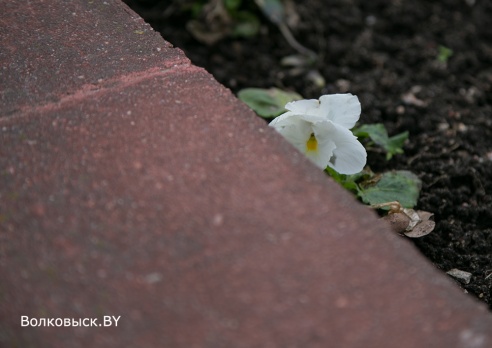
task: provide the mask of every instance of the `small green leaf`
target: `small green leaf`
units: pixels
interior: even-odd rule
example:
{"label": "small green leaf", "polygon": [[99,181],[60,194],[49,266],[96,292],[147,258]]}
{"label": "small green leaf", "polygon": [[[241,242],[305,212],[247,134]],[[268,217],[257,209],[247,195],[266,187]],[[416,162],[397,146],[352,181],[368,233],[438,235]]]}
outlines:
{"label": "small green leaf", "polygon": [[421,181],[416,175],[409,171],[402,171],[385,172],[381,177],[380,180],[371,186],[365,187],[361,184],[361,188],[358,195],[365,203],[371,205],[384,203],[394,201],[398,201],[404,208],[413,208],[417,203],[421,187]]}
{"label": "small green leaf", "polygon": [[373,124],[363,125],[353,130],[354,135],[364,138],[364,137],[368,137],[376,144],[383,148],[386,152],[386,158],[387,160],[391,159],[393,155],[403,153],[403,148],[404,143],[408,138],[408,132],[404,132],[396,135],[390,138],[383,124],[379,123],[377,124]]}
{"label": "small green leaf", "polygon": [[359,192],[358,191],[358,186],[354,180],[349,176],[342,174],[339,173],[333,169],[329,167],[328,166],[325,170],[328,175],[332,177],[332,179],[346,189],[355,193]]}
{"label": "small green leaf", "polygon": [[260,116],[266,118],[273,118],[285,112],[285,105],[289,102],[302,99],[300,95],[294,92],[288,92],[275,88],[266,89],[256,88],[246,88],[238,92],[238,98],[244,102]]}
{"label": "small green leaf", "polygon": [[377,137],[388,137],[387,132],[383,124],[379,123],[377,124],[366,124],[359,127],[357,127],[352,130],[355,136],[366,138],[371,136]]}
{"label": "small green leaf", "polygon": [[437,60],[444,63],[448,61],[449,59],[453,54],[453,50],[447,47],[440,45],[438,48],[438,53]]}
{"label": "small green leaf", "polygon": [[403,146],[409,135],[408,131],[406,131],[391,137],[388,139],[387,146],[384,147],[387,152],[386,159],[390,160],[394,154],[402,154],[403,152]]}
{"label": "small green leaf", "polygon": [[226,9],[230,12],[235,10],[240,6],[241,2],[241,0],[223,0],[223,3]]}
{"label": "small green leaf", "polygon": [[360,189],[358,183],[360,181],[369,179],[375,175],[372,171],[364,169],[364,170],[358,173],[351,175],[341,174],[336,171],[330,167],[326,167],[325,172],[330,176],[331,176],[334,181],[340,184],[344,188],[357,194]]}
{"label": "small green leaf", "polygon": [[244,11],[240,11],[242,12],[238,12],[234,15],[234,19],[236,23],[234,26],[232,34],[233,37],[242,37],[246,38],[253,37],[257,35],[260,29],[260,22],[258,18],[254,14]]}

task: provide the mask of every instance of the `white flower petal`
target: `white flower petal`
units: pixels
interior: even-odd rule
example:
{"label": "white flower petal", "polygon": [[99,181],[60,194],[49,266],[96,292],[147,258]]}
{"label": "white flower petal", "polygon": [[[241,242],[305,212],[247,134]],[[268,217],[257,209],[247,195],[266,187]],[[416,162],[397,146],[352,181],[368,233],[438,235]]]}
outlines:
{"label": "white flower petal", "polygon": [[333,125],[337,128],[337,131],[333,133],[333,137],[332,139],[336,145],[336,148],[333,152],[333,156],[330,160],[329,166],[341,174],[355,174],[363,170],[367,160],[367,154],[365,149],[363,146],[352,133],[351,131],[336,124]]}
{"label": "white flower petal", "polygon": [[315,99],[310,99],[312,100],[304,100],[294,101],[290,102],[285,105],[285,109],[297,114],[309,114],[309,110],[318,108],[319,106],[319,101]]}
{"label": "white flower petal", "polygon": [[334,150],[336,146],[334,142],[328,139],[323,142],[318,142],[318,151],[314,153],[312,152],[306,152],[307,157],[313,161],[317,166],[324,170],[329,164],[331,158],[332,158]]}
{"label": "white flower petal", "polygon": [[[305,115],[297,115],[290,113],[288,115],[284,115],[278,117],[269,124],[274,128],[289,142],[301,151],[303,152],[305,147],[306,142],[309,138],[312,132],[312,123],[304,120],[303,117]],[[285,116],[284,118],[278,119],[283,116]]]}
{"label": "white flower petal", "polygon": [[326,168],[329,163],[329,157],[327,160],[326,152],[322,152],[312,153],[310,152],[305,154],[308,159],[312,162],[318,167],[323,170]]}
{"label": "white flower petal", "polygon": [[285,113],[280,115],[272,120],[269,124],[269,126],[276,127],[280,125],[284,125],[289,123],[291,118],[292,117],[297,115],[291,112],[285,112]]}
{"label": "white flower petal", "polygon": [[[333,151],[336,147],[334,142],[330,139],[329,132],[335,129],[331,123],[319,117],[310,115],[298,115],[291,113],[285,113],[281,119],[276,118],[277,122],[271,122],[270,125],[274,128],[290,143],[305,155],[321,169],[325,169],[333,155]],[[314,133],[318,141],[318,149],[315,151],[308,150],[307,143],[313,133]]]}
{"label": "white flower petal", "polygon": [[[269,124],[280,133],[293,145],[319,167],[323,169],[329,166],[342,174],[354,174],[360,172],[365,165],[367,155],[365,149],[349,129],[353,127],[359,118],[361,109],[360,104],[357,97],[350,94],[324,95],[318,100],[304,100],[288,103],[285,108],[289,110],[275,119]],[[316,141],[313,147],[312,137],[313,133]]]}
{"label": "white flower petal", "polygon": [[293,145],[298,149],[303,152],[305,148],[307,140],[309,139],[311,133],[311,129],[310,125],[304,122],[305,123],[300,123],[300,126],[295,126],[293,125],[287,126],[277,130],[287,141]]}
{"label": "white flower petal", "polygon": [[297,114],[289,111],[277,117],[271,121],[269,125],[275,128],[292,124],[297,124],[301,120],[311,123],[315,123],[323,121],[323,118],[317,116],[304,114]]}
{"label": "white flower petal", "polygon": [[348,129],[353,128],[355,124],[359,119],[361,111],[361,106],[357,96],[347,93],[349,94],[342,94],[324,95],[320,97],[319,115],[325,117],[329,120]]}

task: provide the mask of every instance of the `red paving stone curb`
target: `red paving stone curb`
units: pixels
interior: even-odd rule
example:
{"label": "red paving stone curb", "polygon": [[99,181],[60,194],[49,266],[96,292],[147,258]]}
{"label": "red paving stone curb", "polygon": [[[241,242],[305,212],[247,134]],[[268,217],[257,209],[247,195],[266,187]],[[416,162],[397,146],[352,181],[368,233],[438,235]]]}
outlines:
{"label": "red paving stone curb", "polygon": [[[483,305],[468,296],[415,250],[409,242],[392,234],[374,215],[305,160],[205,71],[190,64],[180,50],[174,49],[120,1],[25,2],[9,1],[1,19],[0,164],[2,179],[0,198],[0,347],[391,347],[492,347],[492,317]],[[100,325],[105,315],[121,316],[117,327],[21,327],[21,316],[32,318],[97,318]]]}

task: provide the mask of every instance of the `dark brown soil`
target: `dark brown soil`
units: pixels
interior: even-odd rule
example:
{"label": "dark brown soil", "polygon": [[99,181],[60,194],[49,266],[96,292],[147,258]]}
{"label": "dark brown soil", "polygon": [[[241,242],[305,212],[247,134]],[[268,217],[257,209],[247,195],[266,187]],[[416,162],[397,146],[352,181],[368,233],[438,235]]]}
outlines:
{"label": "dark brown soil", "polygon": [[[309,0],[297,3],[295,10],[300,19],[292,32],[302,44],[317,52],[320,58],[316,67],[326,80],[324,88],[316,87],[305,75],[291,76],[289,69],[280,65],[281,58],[296,53],[286,42],[276,26],[272,25],[255,7],[253,1],[243,1],[244,5],[256,13],[262,22],[260,34],[250,39],[224,39],[210,47],[195,40],[184,27],[190,15],[169,9],[168,2],[128,0],[129,5],[144,17],[166,40],[183,49],[196,65],[204,67],[222,83],[235,92],[244,87],[277,87],[293,90],[308,98],[318,98],[321,94],[350,92],[358,96],[363,108],[361,123],[383,122],[391,135],[405,131],[411,132],[404,153],[387,162],[382,154],[375,152],[369,153],[368,164],[375,172],[393,169],[409,169],[424,181],[418,208],[435,213],[436,227],[433,233],[415,241],[416,246],[440,269],[447,271],[455,268],[472,273],[471,283],[462,285],[463,289],[485,302],[492,308],[492,29],[489,21],[492,16],[492,3],[487,0],[418,0],[414,1],[356,0]],[[452,49],[454,54],[445,62],[438,60],[440,45]]]}

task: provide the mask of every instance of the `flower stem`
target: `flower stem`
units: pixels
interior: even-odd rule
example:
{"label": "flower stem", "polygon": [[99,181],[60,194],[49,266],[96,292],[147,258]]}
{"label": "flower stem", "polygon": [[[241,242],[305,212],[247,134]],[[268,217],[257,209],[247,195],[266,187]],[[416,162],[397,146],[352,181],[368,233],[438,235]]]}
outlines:
{"label": "flower stem", "polygon": [[277,24],[282,34],[291,47],[292,47],[300,53],[314,59],[317,57],[316,53],[300,44],[295,38],[292,34],[285,22],[281,22]]}

